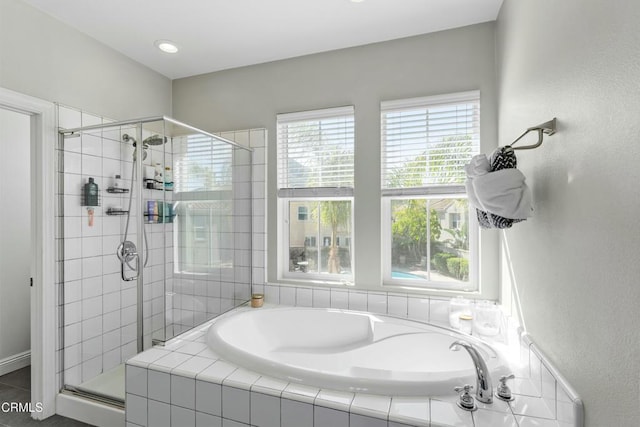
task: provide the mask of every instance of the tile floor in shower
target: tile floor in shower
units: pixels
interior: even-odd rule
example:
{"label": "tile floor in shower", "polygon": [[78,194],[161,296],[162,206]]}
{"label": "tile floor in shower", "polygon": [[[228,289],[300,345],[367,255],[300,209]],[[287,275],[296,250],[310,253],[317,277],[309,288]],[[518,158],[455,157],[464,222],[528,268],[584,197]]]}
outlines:
{"label": "tile floor in shower", "polygon": [[[30,366],[0,376],[0,402],[18,402],[25,403],[30,402],[30,395],[31,379]],[[37,421],[31,418],[29,412],[6,412],[0,411],[0,427],[44,426],[49,427],[85,427],[90,425],[64,417],[57,415],[52,416],[42,421]]]}

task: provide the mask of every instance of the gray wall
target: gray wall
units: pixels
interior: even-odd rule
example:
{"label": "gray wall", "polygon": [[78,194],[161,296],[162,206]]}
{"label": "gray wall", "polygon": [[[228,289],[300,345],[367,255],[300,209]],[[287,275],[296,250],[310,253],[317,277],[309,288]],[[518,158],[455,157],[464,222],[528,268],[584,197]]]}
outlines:
{"label": "gray wall", "polygon": [[527,177],[535,199],[535,217],[506,232],[517,286],[520,292],[525,322],[534,339],[568,379],[585,402],[587,427],[636,426],[640,417],[638,394],[640,369],[638,315],[640,266],[638,255],[640,233],[638,185],[640,178],[640,119],[640,31],[640,2],[524,0],[505,0],[498,20],[497,35],[499,58],[499,135],[502,143],[512,140],[524,129],[556,116],[559,121],[559,131],[536,150],[519,153],[519,166]]}
{"label": "gray wall", "polygon": [[[355,268],[357,286],[380,290],[380,270],[371,266],[380,266],[380,126],[379,101],[480,89],[482,102],[482,136],[483,150],[489,150],[496,145],[496,116],[494,36],[494,23],[487,23],[426,35],[318,54],[176,80],[173,84],[173,108],[176,118],[208,130],[216,131],[265,127],[269,132],[267,165],[275,165],[276,114],[280,113],[348,105],[356,105],[355,250],[359,255]],[[268,203],[268,254],[276,254],[276,203]],[[268,201],[276,200],[275,166],[268,167]],[[483,235],[486,252],[498,252],[495,235]],[[484,284],[497,283],[496,268],[483,268]],[[268,256],[268,280],[276,279],[276,256]]]}
{"label": "gray wall", "polygon": [[[29,196],[30,188],[30,120],[29,116],[0,108],[0,150],[3,154],[0,158],[0,197],[7,208],[0,210],[0,241],[5,243],[0,245],[0,361],[30,350],[30,291],[29,282],[31,262],[31,224],[29,215],[24,214],[30,211],[31,201]],[[0,376],[4,367],[0,365]]]}
{"label": "gray wall", "polygon": [[171,114],[171,80],[151,70],[26,4],[16,0],[0,0],[0,86],[9,89],[46,100],[76,107],[118,120],[167,114]]}

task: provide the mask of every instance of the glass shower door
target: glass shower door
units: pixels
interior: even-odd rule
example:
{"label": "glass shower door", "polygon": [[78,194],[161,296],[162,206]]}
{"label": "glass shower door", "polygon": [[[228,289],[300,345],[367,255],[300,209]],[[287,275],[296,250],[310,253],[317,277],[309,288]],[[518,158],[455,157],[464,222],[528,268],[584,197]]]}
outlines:
{"label": "glass shower door", "polygon": [[[142,243],[142,235],[138,233],[137,208],[140,192],[136,187],[136,170],[138,166],[134,158],[136,150],[132,142],[141,138],[141,125],[112,126],[99,124],[71,133],[62,133],[59,146],[60,170],[60,195],[59,200],[61,273],[62,327],[61,348],[62,388],[92,395],[103,400],[124,402],[124,361],[138,352],[138,327],[137,280],[129,265],[135,269]],[[89,187],[90,180],[97,188]]]}

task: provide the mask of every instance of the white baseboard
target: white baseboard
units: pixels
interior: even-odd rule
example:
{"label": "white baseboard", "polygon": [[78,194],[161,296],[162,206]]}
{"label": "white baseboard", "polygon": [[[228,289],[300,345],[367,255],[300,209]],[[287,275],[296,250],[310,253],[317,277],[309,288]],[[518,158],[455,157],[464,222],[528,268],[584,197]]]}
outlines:
{"label": "white baseboard", "polygon": [[14,355],[4,359],[0,360],[0,376],[1,376],[14,371],[25,367],[31,365],[31,353],[29,350],[24,352]]}
{"label": "white baseboard", "polygon": [[62,416],[100,427],[125,427],[125,414],[124,410],[101,404],[88,399],[61,393],[56,396],[56,413]]}

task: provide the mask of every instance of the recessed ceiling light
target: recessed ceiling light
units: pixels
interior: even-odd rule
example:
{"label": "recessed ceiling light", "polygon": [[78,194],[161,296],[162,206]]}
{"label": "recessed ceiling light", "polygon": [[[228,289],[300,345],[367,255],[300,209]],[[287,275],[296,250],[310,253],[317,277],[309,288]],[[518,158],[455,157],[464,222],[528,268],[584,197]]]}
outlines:
{"label": "recessed ceiling light", "polygon": [[157,40],[154,45],[164,52],[169,53],[177,53],[179,49],[178,48],[173,42],[166,40]]}
{"label": "recessed ceiling light", "polygon": [[351,2],[356,3],[361,3],[365,1],[363,0],[351,0]]}

